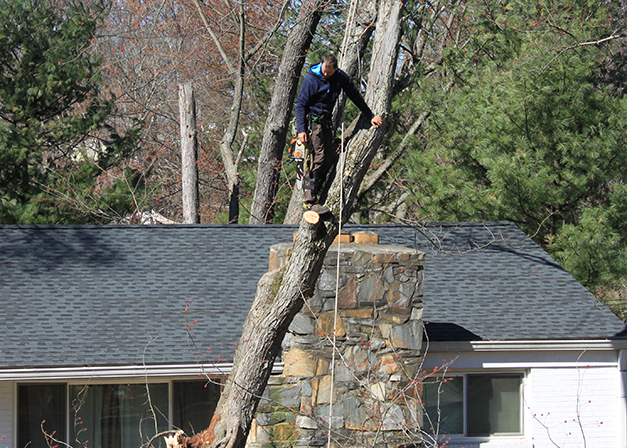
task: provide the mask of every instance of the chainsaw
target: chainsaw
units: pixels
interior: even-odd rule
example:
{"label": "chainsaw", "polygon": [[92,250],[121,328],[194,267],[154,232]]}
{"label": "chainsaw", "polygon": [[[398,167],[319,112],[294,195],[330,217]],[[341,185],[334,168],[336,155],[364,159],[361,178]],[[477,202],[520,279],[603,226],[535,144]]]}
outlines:
{"label": "chainsaw", "polygon": [[309,145],[301,143],[297,138],[291,140],[288,150],[288,158],[286,163],[296,162],[296,184],[298,188],[302,188],[302,182],[305,170],[305,163],[307,160],[310,164],[311,153]]}

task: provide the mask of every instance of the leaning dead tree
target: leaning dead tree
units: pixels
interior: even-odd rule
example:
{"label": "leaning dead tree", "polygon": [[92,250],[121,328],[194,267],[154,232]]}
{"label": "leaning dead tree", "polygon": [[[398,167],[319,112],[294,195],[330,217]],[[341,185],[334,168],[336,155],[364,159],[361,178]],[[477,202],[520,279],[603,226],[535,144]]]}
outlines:
{"label": "leaning dead tree", "polygon": [[[189,448],[210,447],[239,448],[244,447],[260,399],[272,370],[273,363],[281,348],[281,343],[292,320],[307,298],[311,296],[326,253],[338,232],[340,221],[322,221],[314,226],[302,220],[289,262],[284,267],[269,272],[260,279],[254,302],[246,320],[235,356],[233,368],[227,379],[224,392],[219,402],[209,428],[190,438],[181,433],[167,438],[168,448]],[[400,0],[384,0],[380,2],[369,82],[366,99],[375,113],[385,117],[390,110],[392,89],[395,71],[403,6]],[[343,172],[339,170],[330,190],[327,203],[333,214],[344,222],[348,219],[362,180],[384,135],[384,128],[371,128],[369,121],[362,117],[349,131],[348,143]]]}

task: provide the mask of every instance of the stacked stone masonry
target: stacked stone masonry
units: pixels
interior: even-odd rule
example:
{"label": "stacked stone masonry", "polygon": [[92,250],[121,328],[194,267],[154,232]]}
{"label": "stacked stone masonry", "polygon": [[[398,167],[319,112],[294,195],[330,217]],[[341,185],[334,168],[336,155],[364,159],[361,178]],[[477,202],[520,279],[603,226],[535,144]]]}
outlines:
{"label": "stacked stone masonry", "polygon": [[[425,254],[408,248],[374,244],[342,244],[338,255],[338,245],[334,243],[328,252],[313,296],[307,299],[301,311],[295,318],[283,343],[284,373],[271,378],[259,407],[248,443],[250,448],[277,446],[317,447],[327,445],[330,413],[333,445],[337,447],[419,445],[419,424],[421,417],[416,378],[421,364],[422,320]],[[287,263],[293,244],[281,244],[271,247],[270,269],[278,268]],[[333,337],[336,341],[335,363],[333,363]]]}

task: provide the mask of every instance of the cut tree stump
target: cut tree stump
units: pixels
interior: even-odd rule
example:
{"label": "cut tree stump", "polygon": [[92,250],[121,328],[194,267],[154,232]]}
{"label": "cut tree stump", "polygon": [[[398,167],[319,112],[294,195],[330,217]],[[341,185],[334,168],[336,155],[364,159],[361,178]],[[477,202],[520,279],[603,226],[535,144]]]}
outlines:
{"label": "cut tree stump", "polygon": [[320,215],[316,212],[312,210],[308,210],[303,213],[303,219],[310,224],[313,225],[317,224],[320,220]]}

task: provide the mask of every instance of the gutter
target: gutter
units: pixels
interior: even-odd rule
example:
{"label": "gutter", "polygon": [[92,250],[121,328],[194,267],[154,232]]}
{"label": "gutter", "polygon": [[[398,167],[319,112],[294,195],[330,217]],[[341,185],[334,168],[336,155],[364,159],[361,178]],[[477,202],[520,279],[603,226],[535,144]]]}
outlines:
{"label": "gutter", "polygon": [[605,339],[601,340],[532,340],[510,341],[479,341],[457,342],[430,342],[426,344],[423,343],[423,347],[427,347],[429,352],[451,351],[462,352],[517,351],[560,351],[605,350],[627,350],[627,340],[623,339],[612,340]]}
{"label": "gutter", "polygon": [[[158,377],[221,376],[227,375],[232,371],[233,363],[224,363],[222,364],[185,364],[151,365],[139,366],[135,365],[119,366],[90,366],[46,368],[0,369],[0,381],[23,381],[82,380],[105,379],[109,380],[118,379],[138,378],[149,379]],[[272,373],[280,373],[283,369],[283,363],[274,363]]]}

